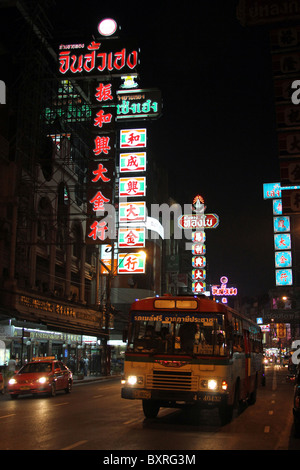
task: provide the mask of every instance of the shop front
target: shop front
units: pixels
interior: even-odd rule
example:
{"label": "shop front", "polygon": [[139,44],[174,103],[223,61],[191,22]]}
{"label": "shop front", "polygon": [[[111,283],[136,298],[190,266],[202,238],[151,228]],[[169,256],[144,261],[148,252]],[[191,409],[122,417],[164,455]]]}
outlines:
{"label": "shop front", "polygon": [[[69,366],[75,374],[88,375],[102,375],[105,369],[104,364],[107,353],[106,340],[107,336],[105,328],[105,313],[94,309],[85,308],[78,305],[61,302],[39,296],[35,296],[25,293],[17,292],[10,296],[10,308],[2,311],[0,324],[8,326],[2,330],[7,333],[3,339],[5,343],[6,353],[1,355],[7,359],[13,356],[19,366],[37,356],[54,356]],[[110,317],[108,326],[112,328],[112,321]]]}

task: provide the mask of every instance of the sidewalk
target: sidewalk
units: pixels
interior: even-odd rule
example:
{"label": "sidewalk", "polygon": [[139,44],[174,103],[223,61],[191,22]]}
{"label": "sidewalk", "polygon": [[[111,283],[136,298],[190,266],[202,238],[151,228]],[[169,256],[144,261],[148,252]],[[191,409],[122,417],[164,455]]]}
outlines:
{"label": "sidewalk", "polygon": [[83,384],[101,381],[105,381],[115,379],[121,379],[121,374],[115,374],[107,376],[85,376],[81,379],[80,377],[80,380],[76,374],[74,374],[73,377],[73,385]]}

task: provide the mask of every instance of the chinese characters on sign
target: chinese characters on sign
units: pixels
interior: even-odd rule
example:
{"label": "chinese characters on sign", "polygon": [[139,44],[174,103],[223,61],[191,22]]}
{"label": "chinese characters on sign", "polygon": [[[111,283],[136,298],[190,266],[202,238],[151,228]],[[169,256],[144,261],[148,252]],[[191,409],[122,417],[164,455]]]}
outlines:
{"label": "chinese characters on sign", "polygon": [[[144,173],[146,170],[146,152],[135,152],[136,149],[146,149],[147,143],[147,133],[145,128],[141,129],[120,129],[120,153],[119,157],[120,167],[119,190],[119,229],[118,244],[119,248],[127,249],[127,253],[119,253],[118,264],[118,274],[139,273],[145,273],[145,263],[146,257],[144,252],[133,252],[128,250],[145,247],[145,227],[137,227],[136,222],[146,222],[146,202],[140,199],[146,196],[146,176],[131,176],[131,173]],[[123,149],[128,149],[130,153],[121,153]],[[122,106],[127,107],[126,102],[124,100]],[[121,199],[125,197],[126,203]],[[122,108],[126,115],[126,111]],[[126,177],[123,176],[126,172]]]}
{"label": "chinese characters on sign", "polygon": [[269,183],[263,185],[264,189],[264,199],[269,199],[273,198],[273,222],[275,257],[275,278],[276,286],[282,286],[293,285],[292,266],[291,240],[290,229],[291,231],[290,221],[290,217],[282,214],[282,204],[281,199],[276,199],[281,196],[282,189],[286,189],[286,187],[280,187],[280,183]]}
{"label": "chinese characters on sign", "polygon": [[[88,171],[87,204],[87,211],[89,217],[87,221],[87,243],[108,243],[111,237],[111,232],[114,228],[109,226],[109,218],[105,217],[106,205],[113,203],[113,192],[115,164],[114,139],[114,127],[110,127],[114,122],[114,118],[112,114],[101,108],[96,111],[95,117],[92,122],[93,144]],[[108,103],[113,103],[114,99],[112,88],[112,83],[107,83],[99,82],[96,87],[94,96],[98,107]]]}

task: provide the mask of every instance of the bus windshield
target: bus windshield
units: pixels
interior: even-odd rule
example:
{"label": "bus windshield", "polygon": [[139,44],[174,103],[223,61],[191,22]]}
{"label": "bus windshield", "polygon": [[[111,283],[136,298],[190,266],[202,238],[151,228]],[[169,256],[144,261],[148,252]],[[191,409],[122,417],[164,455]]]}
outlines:
{"label": "bus windshield", "polygon": [[154,314],[133,312],[132,317],[131,326],[129,331],[128,346],[128,351],[156,354],[220,355],[225,356],[227,352],[226,336],[224,326],[224,318],[222,314],[203,313],[199,314],[189,312]]}

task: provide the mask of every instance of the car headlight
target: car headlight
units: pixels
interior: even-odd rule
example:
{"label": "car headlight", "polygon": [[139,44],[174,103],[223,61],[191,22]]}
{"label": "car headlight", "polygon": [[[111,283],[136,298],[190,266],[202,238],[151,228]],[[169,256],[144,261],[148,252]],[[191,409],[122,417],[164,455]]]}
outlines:
{"label": "car headlight", "polygon": [[8,383],[11,385],[13,385],[17,383],[17,380],[15,378],[11,378]]}
{"label": "car headlight", "polygon": [[38,380],[39,383],[42,384],[46,383],[47,379],[46,377],[40,377]]}

